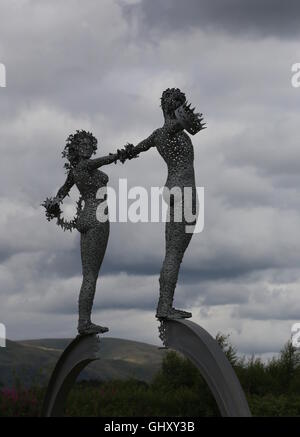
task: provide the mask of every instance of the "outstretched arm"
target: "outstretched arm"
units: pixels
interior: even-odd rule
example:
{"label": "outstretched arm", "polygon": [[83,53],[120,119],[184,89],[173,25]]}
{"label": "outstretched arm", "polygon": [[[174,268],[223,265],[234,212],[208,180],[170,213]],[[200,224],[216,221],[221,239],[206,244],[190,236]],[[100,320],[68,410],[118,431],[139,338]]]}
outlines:
{"label": "outstretched arm", "polygon": [[143,152],[154,146],[155,146],[155,138],[158,130],[155,130],[149,137],[142,141],[135,147],[131,144],[127,144],[124,149],[118,150],[117,149],[117,153],[111,154],[101,157],[94,159],[90,159],[86,162],[89,169],[95,169],[108,164],[115,163],[119,160],[123,163],[128,159],[132,159],[137,157],[140,152]]}
{"label": "outstretched arm", "polygon": [[95,169],[105,165],[108,165],[118,160],[118,153],[113,153],[115,154],[110,154],[103,157],[96,158],[94,159],[89,159],[87,163],[89,169]]}
{"label": "outstretched arm", "polygon": [[62,201],[68,194],[75,182],[74,181],[72,170],[69,172],[66,180],[62,187],[58,190],[56,197],[58,199]]}
{"label": "outstretched arm", "polygon": [[133,148],[135,147],[131,144],[127,143],[123,149],[119,149],[118,148],[117,153],[112,154],[112,153],[106,156],[94,159],[90,159],[87,161],[87,165],[89,169],[95,169],[101,167],[101,166],[110,164],[113,162],[116,164],[118,160],[123,163],[128,159],[132,159],[138,157],[132,153]]}
{"label": "outstretched arm", "polygon": [[134,147],[132,148],[131,152],[133,156],[135,156],[142,152],[144,152],[155,146],[155,140],[158,130],[157,128],[149,137],[148,137],[144,140],[143,140],[138,144]]}

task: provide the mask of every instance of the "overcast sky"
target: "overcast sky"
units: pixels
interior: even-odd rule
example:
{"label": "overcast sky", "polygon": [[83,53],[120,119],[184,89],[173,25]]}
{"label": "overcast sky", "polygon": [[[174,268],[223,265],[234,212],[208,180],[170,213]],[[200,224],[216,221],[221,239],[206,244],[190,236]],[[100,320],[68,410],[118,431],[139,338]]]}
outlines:
{"label": "overcast sky", "polygon": [[[204,115],[209,128],[192,138],[195,151],[196,185],[205,187],[205,227],[203,232],[194,236],[184,258],[175,299],[175,306],[193,311],[193,320],[214,335],[219,331],[231,334],[231,339],[241,353],[271,355],[279,351],[289,338],[292,324],[300,321],[300,171],[300,150],[298,142],[300,88],[291,87],[291,65],[300,61],[299,38],[300,3],[296,1],[220,0],[84,0],[0,0],[0,62],[6,64],[7,88],[0,88],[0,136],[1,140],[0,203],[0,322],[6,324],[8,339],[54,337],[76,336],[77,302],[81,279],[81,270],[78,232],[65,233],[53,223],[47,222],[40,204],[47,196],[52,196],[64,181],[65,176],[61,154],[67,136],[78,128],[93,131],[99,142],[98,156],[114,151],[128,141],[137,143],[163,124],[159,98],[166,87],[179,87]],[[110,239],[98,283],[93,315],[94,321],[109,327],[111,336],[159,344],[155,311],[158,295],[158,278],[164,254],[164,224],[111,224]],[[127,178],[129,186],[162,186],[166,178],[166,168],[156,150],[150,150],[134,161],[102,168],[109,176],[111,186],[117,188],[119,178]],[[76,199],[76,189],[72,189],[72,200]]]}

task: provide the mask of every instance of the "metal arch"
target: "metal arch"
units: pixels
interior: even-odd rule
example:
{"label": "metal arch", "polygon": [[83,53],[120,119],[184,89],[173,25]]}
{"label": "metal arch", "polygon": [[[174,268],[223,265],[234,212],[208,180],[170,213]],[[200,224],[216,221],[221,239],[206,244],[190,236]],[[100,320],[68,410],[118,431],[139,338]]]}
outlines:
{"label": "metal arch", "polygon": [[164,345],[182,353],[188,358],[197,366],[208,385],[218,405],[220,412],[223,417],[252,417],[244,392],[234,371],[228,360],[215,339],[206,331],[196,323],[182,319],[175,320],[166,320],[162,322],[164,331]]}
{"label": "metal arch", "polygon": [[41,417],[60,417],[64,415],[64,408],[68,394],[80,372],[91,362],[100,358],[99,352],[100,346],[100,341],[96,334],[91,335],[77,336],[68,346],[64,351],[58,361],[53,372],[48,385],[42,408]]}
{"label": "metal arch", "polygon": [[[163,337],[165,346],[175,349],[182,353],[197,366],[208,385],[217,403],[223,417],[251,417],[251,413],[244,393],[233,369],[217,342],[210,334],[197,324],[183,319],[177,320],[166,320],[162,322],[164,332]],[[91,362],[100,358],[100,341],[96,334],[78,336],[70,343],[61,356],[56,365],[49,382],[43,404],[41,417],[63,417],[65,404],[68,394],[80,372]]]}

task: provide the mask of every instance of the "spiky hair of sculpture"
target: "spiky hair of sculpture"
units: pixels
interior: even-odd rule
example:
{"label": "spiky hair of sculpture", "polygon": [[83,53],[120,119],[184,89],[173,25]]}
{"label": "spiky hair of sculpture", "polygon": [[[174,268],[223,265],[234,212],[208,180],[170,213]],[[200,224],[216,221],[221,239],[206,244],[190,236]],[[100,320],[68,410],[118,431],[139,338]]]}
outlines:
{"label": "spiky hair of sculpture", "polygon": [[161,106],[165,116],[167,115],[176,118],[177,120],[186,131],[193,135],[197,133],[201,130],[206,128],[203,122],[203,114],[194,112],[195,108],[191,108],[191,104],[187,102],[185,94],[181,90],[177,88],[167,88],[163,93],[161,99]]}
{"label": "spiky hair of sculpture", "polygon": [[66,145],[62,153],[62,158],[67,158],[69,162],[64,165],[65,168],[69,169],[78,163],[78,147],[83,139],[88,139],[93,149],[93,154],[95,154],[97,149],[97,140],[92,133],[84,130],[77,130],[75,134],[70,134],[66,141]]}
{"label": "spiky hair of sculpture", "polygon": [[181,106],[186,100],[186,96],[185,95],[180,89],[176,88],[168,88],[162,93],[161,102],[161,106],[164,113],[171,111],[174,111],[178,105],[178,100],[182,101],[181,102]]}

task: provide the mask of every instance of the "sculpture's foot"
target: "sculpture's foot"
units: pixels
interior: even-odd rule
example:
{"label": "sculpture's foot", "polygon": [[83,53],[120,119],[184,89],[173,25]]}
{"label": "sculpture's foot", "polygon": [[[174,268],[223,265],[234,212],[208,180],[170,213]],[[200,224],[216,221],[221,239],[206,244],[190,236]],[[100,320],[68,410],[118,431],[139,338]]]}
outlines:
{"label": "sculpture's foot", "polygon": [[176,319],[190,318],[192,317],[192,313],[186,311],[173,308],[171,308],[167,310],[157,310],[156,317],[156,318],[161,319],[173,320]]}
{"label": "sculpture's foot", "polygon": [[78,324],[78,331],[79,335],[83,335],[96,334],[108,332],[110,330],[106,327],[102,327],[104,326],[97,325],[91,322],[83,322]]}

